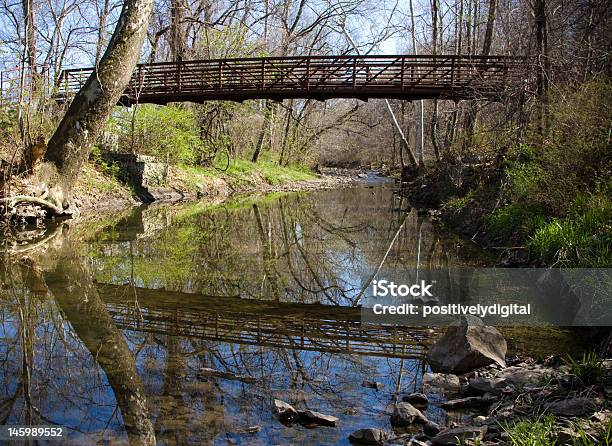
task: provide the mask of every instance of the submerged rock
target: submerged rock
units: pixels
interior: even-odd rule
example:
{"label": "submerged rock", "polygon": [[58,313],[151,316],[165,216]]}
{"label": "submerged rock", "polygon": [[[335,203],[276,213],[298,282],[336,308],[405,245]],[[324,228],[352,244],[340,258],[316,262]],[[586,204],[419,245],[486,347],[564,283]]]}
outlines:
{"label": "submerged rock", "polygon": [[376,390],[381,390],[383,387],[384,389],[384,383],[371,381],[367,380],[362,381],[362,385],[363,387],[372,388]]}
{"label": "submerged rock", "polygon": [[412,394],[403,396],[401,401],[409,403],[418,408],[419,407],[426,407],[428,404],[428,399],[426,395],[422,393],[414,393]]}
{"label": "submerged rock", "polygon": [[291,405],[283,401],[278,399],[274,399],[274,404],[277,417],[281,421],[289,421],[297,417],[298,413]]}
{"label": "submerged rock", "polygon": [[395,427],[404,427],[409,426],[415,423],[427,423],[427,418],[417,409],[409,403],[405,402],[400,402],[395,405],[394,411],[391,417],[391,425]]}
{"label": "submerged rock", "polygon": [[299,411],[299,416],[304,420],[311,423],[328,426],[336,426],[339,418],[333,416],[310,410]]}
{"label": "submerged rock", "polygon": [[375,428],[368,428],[364,429],[360,429],[350,434],[349,439],[352,443],[367,445],[371,445],[382,446],[389,437],[388,433],[382,430]]}
{"label": "submerged rock", "polygon": [[493,327],[485,326],[481,320],[474,316],[462,316],[459,325],[449,326],[445,333],[428,351],[428,361],[433,371],[449,373],[464,373],[494,363],[506,367],[505,356],[507,349],[507,343],[498,330]]}
{"label": "submerged rock", "polygon": [[461,440],[461,444],[465,444],[465,440],[477,439],[482,440],[487,429],[485,426],[464,426],[456,428],[446,429],[431,439],[431,443],[436,446],[457,445]]}

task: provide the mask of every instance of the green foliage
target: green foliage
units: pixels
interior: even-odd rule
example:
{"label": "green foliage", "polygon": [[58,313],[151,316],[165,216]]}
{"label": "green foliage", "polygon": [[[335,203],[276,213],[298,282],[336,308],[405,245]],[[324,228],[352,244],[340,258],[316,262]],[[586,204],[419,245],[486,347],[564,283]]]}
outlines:
{"label": "green foliage", "polygon": [[556,435],[558,428],[555,418],[551,415],[547,415],[534,420],[525,420],[519,421],[513,424],[501,424],[502,428],[508,437],[508,444],[512,446],[549,446],[555,443]]}
{"label": "green foliage", "polygon": [[572,446],[612,446],[612,423],[608,423],[606,426],[602,426],[597,434],[597,438],[585,431],[584,427],[579,423],[573,423],[573,428],[577,435],[572,441]]}
{"label": "green foliage", "polygon": [[590,352],[588,353],[583,353],[582,358],[578,361],[569,355],[566,358],[566,362],[570,367],[570,372],[575,381],[587,386],[592,385],[602,385],[606,372],[603,361],[595,352]]}
{"label": "green foliage", "polygon": [[442,208],[446,209],[454,213],[458,213],[466,207],[474,197],[475,194],[474,191],[469,191],[465,196],[461,197],[452,197],[446,201],[442,204]]}
{"label": "green foliage", "polygon": [[606,78],[584,84],[578,88],[561,91],[550,100],[548,131],[544,138],[537,136],[529,143],[518,144],[508,149],[504,169],[506,181],[503,186],[503,205],[485,218],[490,233],[504,238],[524,240],[532,257],[545,263],[571,267],[609,267],[612,263],[612,151],[610,147],[610,123],[612,119],[612,82]]}
{"label": "green foliage", "polygon": [[194,112],[187,106],[171,104],[167,106],[146,105],[139,105],[135,111],[122,109],[118,109],[112,119],[109,127],[112,131],[116,131],[120,139],[120,145],[124,148],[130,147],[132,151],[136,153],[156,156],[171,162],[193,163],[198,159],[200,154],[208,151],[199,136],[199,129],[197,125]]}
{"label": "green foliage", "polygon": [[183,165],[179,166],[185,175],[185,181],[191,186],[195,187],[195,185],[202,182],[203,178],[208,178],[222,176],[235,185],[247,186],[253,184],[261,183],[261,179],[271,185],[279,184],[284,182],[310,180],[316,177],[307,167],[298,165],[286,166],[280,166],[275,163],[267,161],[259,161],[256,163],[241,159],[231,159],[226,169],[222,171],[218,170],[213,167],[206,167]]}
{"label": "green foliage", "polygon": [[542,215],[543,210],[539,204],[527,201],[524,202],[512,203],[498,209],[487,218],[488,227],[490,232],[495,235],[505,237],[509,237],[513,234],[518,234],[525,236],[531,233],[537,227],[541,224],[543,218]]}
{"label": "green foliage", "polygon": [[94,145],[90,154],[90,159],[94,164],[96,166],[97,170],[104,174],[113,178],[114,179],[119,179],[120,173],[120,168],[117,163],[108,163],[102,159],[101,151],[98,145]]}
{"label": "green foliage", "polygon": [[586,201],[583,195],[576,200],[580,204],[574,204],[568,216],[564,218],[553,218],[550,222],[540,225],[529,239],[527,246],[531,253],[547,262],[572,267],[610,267],[612,263],[612,201],[609,197],[602,195],[592,195]]}
{"label": "green foliage", "polygon": [[[499,424],[508,437],[507,443],[511,446],[549,446],[556,443],[557,435],[561,427],[553,414],[548,414],[533,420],[522,420],[512,424],[506,423]],[[602,427],[596,434],[596,437],[586,432],[582,424],[578,422],[571,423],[572,429],[576,434],[569,444],[576,446],[608,446],[612,445],[612,423]]]}

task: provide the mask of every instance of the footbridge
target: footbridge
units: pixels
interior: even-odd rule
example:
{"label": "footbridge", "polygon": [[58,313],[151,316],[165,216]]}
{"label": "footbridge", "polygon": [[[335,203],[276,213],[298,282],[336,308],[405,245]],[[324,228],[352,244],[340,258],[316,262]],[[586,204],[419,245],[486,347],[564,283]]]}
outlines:
{"label": "footbridge", "polygon": [[317,304],[297,304],[255,300],[229,296],[211,296],[116,285],[98,285],[97,289],[117,327],[126,330],[241,344],[312,351],[397,358],[423,358],[432,333],[424,327],[399,327],[365,323],[361,321],[361,309],[352,307],[335,307]]}
{"label": "footbridge", "polygon": [[[242,101],[252,99],[264,99],[279,100],[297,98],[324,100],[334,98],[354,98],[365,100],[372,98],[403,99],[450,99],[455,100],[481,98],[498,100],[509,92],[521,87],[525,78],[525,59],[503,56],[425,55],[383,55],[365,56],[345,55],[336,56],[270,57],[203,60],[141,64],[137,66],[119,103],[126,105],[141,103],[166,104],[172,102],[189,101],[199,103],[210,100]],[[93,68],[63,70],[56,88],[56,99],[63,101],[69,100],[95,71]]]}

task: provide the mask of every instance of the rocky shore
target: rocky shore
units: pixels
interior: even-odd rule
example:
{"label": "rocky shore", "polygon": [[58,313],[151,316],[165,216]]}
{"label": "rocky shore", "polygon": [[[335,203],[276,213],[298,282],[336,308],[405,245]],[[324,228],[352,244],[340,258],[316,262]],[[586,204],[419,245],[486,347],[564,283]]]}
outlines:
{"label": "rocky shore", "polygon": [[[484,326],[478,318],[466,316],[457,325],[449,327],[429,350],[427,359],[432,370],[423,376],[422,389],[417,393],[398,395],[388,411],[390,428],[370,427],[366,426],[353,432],[348,439],[355,445],[389,446],[393,445],[432,446],[457,445],[491,446],[506,445],[608,445],[612,440],[612,413],[610,405],[612,394],[612,360],[601,360],[589,355],[575,362],[556,357],[537,361],[529,358],[506,357],[506,342],[501,334],[493,327]],[[321,414],[303,414],[284,402],[276,400],[275,405],[279,420],[333,426],[338,423],[337,417]],[[429,407],[446,411],[446,421],[444,426],[428,419],[424,412]]]}

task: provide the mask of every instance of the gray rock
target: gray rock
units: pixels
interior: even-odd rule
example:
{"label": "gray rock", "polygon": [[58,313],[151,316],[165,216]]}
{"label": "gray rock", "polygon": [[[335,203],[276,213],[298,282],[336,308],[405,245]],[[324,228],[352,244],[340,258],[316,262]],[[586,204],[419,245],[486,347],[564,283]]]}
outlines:
{"label": "gray rock", "polygon": [[494,363],[506,367],[505,356],[507,349],[507,342],[495,327],[484,326],[481,320],[473,316],[462,316],[459,325],[449,326],[444,334],[428,351],[428,361],[433,371],[451,373],[464,373]]}
{"label": "gray rock", "polygon": [[409,426],[415,423],[427,423],[428,420],[426,418],[421,412],[409,403],[405,402],[396,403],[393,413],[391,417],[391,422],[392,426],[397,427],[404,427]]}
{"label": "gray rock", "polygon": [[546,405],[545,408],[549,411],[558,416],[571,417],[591,416],[597,409],[596,405],[590,398],[582,397],[574,398],[554,402]]}
{"label": "gray rock", "polygon": [[443,408],[447,410],[454,410],[468,408],[472,408],[485,407],[490,405],[497,399],[490,395],[486,395],[481,397],[469,397],[451,400],[445,402],[440,405]]}
{"label": "gray rock", "polygon": [[441,427],[436,423],[432,421],[428,421],[423,427],[423,433],[430,437],[434,437],[435,436],[441,431]]}
{"label": "gray rock", "polygon": [[363,387],[372,388],[378,390],[382,390],[380,389],[384,388],[384,383],[371,381],[367,380],[362,381],[362,385]]}
{"label": "gray rock", "polygon": [[543,368],[530,368],[515,366],[509,367],[503,370],[496,375],[496,378],[505,380],[506,382],[517,386],[534,385],[540,383],[541,381],[554,373],[551,369]]}
{"label": "gray rock", "polygon": [[507,381],[503,378],[484,378],[479,377],[469,380],[468,391],[472,393],[482,394],[487,393],[491,393],[498,394],[502,392],[502,389],[506,387]]}
{"label": "gray rock", "polygon": [[333,416],[310,410],[307,410],[299,412],[300,417],[309,422],[327,426],[336,426],[339,419]]}
{"label": "gray rock", "polygon": [[281,400],[275,399],[274,398],[274,402],[276,414],[279,420],[283,421],[287,421],[291,420],[297,416],[298,412],[289,404]]}
{"label": "gray rock", "polygon": [[460,382],[458,376],[452,374],[434,373],[426,373],[423,377],[423,386],[426,388],[430,388],[439,389],[446,392],[454,393],[459,392],[460,388]]}
{"label": "gray rock", "polygon": [[439,446],[452,445],[456,445],[461,441],[463,445],[466,439],[477,439],[482,440],[487,429],[485,426],[463,426],[460,427],[444,430],[431,439],[431,444]]}
{"label": "gray rock", "polygon": [[401,401],[407,402],[411,404],[416,407],[426,407],[428,404],[428,399],[426,395],[422,393],[414,393],[412,394],[403,396]]}
{"label": "gray rock", "polygon": [[367,428],[365,429],[360,429],[350,434],[349,439],[352,443],[371,445],[382,446],[389,437],[388,433],[379,429],[373,428]]}

